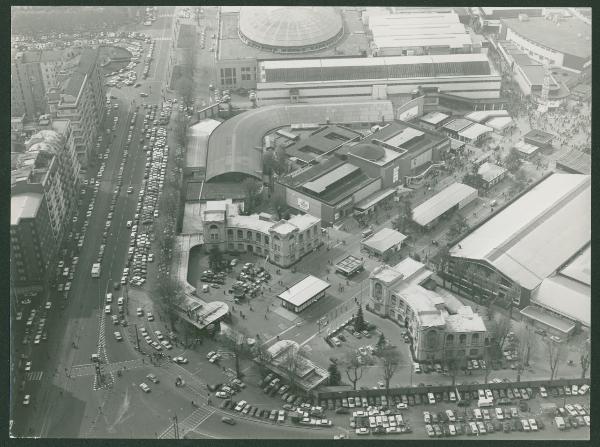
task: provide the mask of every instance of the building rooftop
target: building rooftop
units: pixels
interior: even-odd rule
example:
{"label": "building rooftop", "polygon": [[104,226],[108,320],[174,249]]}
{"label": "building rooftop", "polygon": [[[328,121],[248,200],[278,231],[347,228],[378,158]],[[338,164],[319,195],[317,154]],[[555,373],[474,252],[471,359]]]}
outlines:
{"label": "building rooftop", "polygon": [[445,318],[446,330],[449,332],[461,333],[468,332],[486,332],[486,327],[484,322],[480,315],[474,312],[470,306],[461,306],[456,314],[448,315]]}
{"label": "building rooftop", "polygon": [[473,123],[473,124],[459,131],[458,135],[469,140],[474,140],[478,138],[478,137],[482,135],[493,131],[493,128],[477,123]]}
{"label": "building rooftop", "polygon": [[575,326],[575,324],[558,316],[546,311],[541,307],[534,305],[529,305],[520,311],[521,314],[527,317],[531,318],[535,320],[540,321],[549,326],[557,329],[561,331],[566,334],[573,330]]}
{"label": "building rooftop", "polygon": [[[295,383],[306,391],[309,391],[325,381],[329,376],[328,372],[314,363],[302,354],[301,354],[297,357],[295,374],[296,378]],[[272,358],[271,363],[266,365],[267,367],[283,377],[289,374],[286,370],[285,366],[286,352],[292,349],[295,353],[300,348],[297,342],[290,340],[281,340],[276,342],[267,349]]]}
{"label": "building rooftop", "polygon": [[420,225],[423,226],[428,224],[465,199],[473,194],[477,195],[477,190],[467,185],[460,183],[453,183],[423,203],[413,209],[413,220]]}
{"label": "building rooftop", "polygon": [[201,192],[200,200],[204,201],[208,201],[230,199],[237,201],[240,201],[246,198],[247,194],[242,183],[228,183],[220,182],[218,183],[204,183]]}
{"label": "building rooftop", "polygon": [[440,123],[444,120],[450,117],[449,116],[449,115],[441,112],[433,111],[435,112],[430,112],[426,114],[421,117],[420,118],[421,121],[431,124],[436,125]]}
{"label": "building rooftop", "polygon": [[222,123],[212,119],[205,119],[188,128],[187,133],[188,140],[186,154],[186,168],[206,168],[206,160],[209,135]]}
{"label": "building rooftop", "polygon": [[360,168],[349,163],[346,163],[316,179],[308,182],[303,185],[303,187],[317,194],[321,194],[331,185],[356,172],[360,171]]}
{"label": "building rooftop", "polygon": [[555,137],[555,135],[542,131],[538,129],[533,129],[523,136],[523,139],[528,139],[533,144],[538,146],[542,146],[550,144]]}
{"label": "building rooftop", "polygon": [[443,128],[454,132],[459,132],[474,123],[468,119],[464,118],[459,118],[454,120],[453,120],[443,125]]}
{"label": "building rooftop", "polygon": [[[334,39],[331,45],[324,48],[302,53],[275,52],[268,49],[269,45],[279,43],[278,48],[284,48],[294,42],[301,43],[293,36],[298,36],[302,41],[307,42],[301,33],[301,27],[306,31],[307,24],[297,20],[301,17],[297,14],[279,18],[280,27],[274,26],[277,19],[276,15],[262,17],[256,14],[246,15],[247,19],[242,22],[243,13],[221,13],[221,24],[218,39],[217,61],[230,60],[242,60],[246,59],[261,60],[286,59],[292,57],[301,57],[306,55],[323,57],[360,56],[369,49],[369,43],[362,26],[359,13],[345,8],[341,12],[341,19],[334,19],[335,24],[343,20],[343,34],[339,40]],[[325,17],[313,14],[310,27],[313,31],[311,38],[319,36],[324,37],[326,41],[328,36],[335,37],[340,28],[327,26],[323,27],[317,26]],[[239,23],[248,32],[242,35],[256,40],[249,45],[243,42],[239,33]],[[277,35],[283,35],[282,40],[273,39]],[[269,22],[268,28],[264,26],[264,22]],[[289,34],[284,30],[289,29]]]}
{"label": "building rooftop", "polygon": [[316,123],[325,124],[328,120],[332,123],[370,123],[393,119],[394,114],[391,101],[362,101],[356,102],[317,104],[306,104],[272,105],[250,110],[237,115],[229,119],[214,129],[208,140],[208,151],[206,169],[206,176],[207,182],[222,174],[233,172],[241,172],[255,177],[260,178],[262,173],[262,152],[263,138],[269,131],[296,123]]}
{"label": "building rooftop", "polygon": [[403,152],[395,151],[376,144],[363,142],[356,145],[349,149],[348,154],[355,157],[363,159],[380,166],[384,166],[403,155]]}
{"label": "building rooftop", "polygon": [[487,182],[491,182],[498,177],[502,175],[506,172],[506,169],[502,167],[495,164],[488,162],[484,162],[479,168],[477,173],[481,176],[483,180]]}
{"label": "building rooftop", "polygon": [[349,141],[361,138],[361,134],[351,129],[335,125],[330,126],[323,126],[310,134],[307,138],[302,138],[290,145],[285,147],[285,151],[289,156],[298,158],[307,163],[312,162],[315,158],[327,153],[337,148],[341,145]]}
{"label": "building rooftop", "polygon": [[499,131],[503,129],[509,125],[513,122],[512,118],[508,116],[504,117],[498,117],[492,118],[487,121],[486,120],[486,125],[492,128],[497,131]]}
{"label": "building rooftop", "polygon": [[407,236],[391,228],[384,228],[365,240],[361,241],[361,245],[365,246],[377,252],[383,253],[399,245],[405,240]]}
{"label": "building rooftop", "polygon": [[[451,256],[486,261],[508,277],[526,289],[533,290],[547,277],[558,269],[591,240],[591,176],[573,174],[553,174],[541,182],[472,232],[450,249]],[[555,238],[560,233],[560,244]]]}
{"label": "building rooftop", "polygon": [[410,257],[407,257],[394,266],[393,268],[397,271],[402,274],[404,279],[408,281],[414,279],[413,276],[417,273],[426,270],[430,275],[431,273],[424,264]]}
{"label": "building rooftop", "polygon": [[579,173],[588,175],[591,174],[591,156],[585,153],[578,150],[571,150],[556,160],[556,166],[562,169],[566,168],[567,169]]}
{"label": "building rooftop", "polygon": [[271,231],[280,235],[287,235],[291,233],[296,230],[297,230],[297,227],[293,225],[289,222],[284,220],[282,220],[270,226],[270,231]]}
{"label": "building rooftop", "polygon": [[495,117],[505,117],[510,115],[507,110],[501,109],[503,110],[490,110],[476,111],[468,113],[465,118],[472,121],[480,123],[484,123],[488,120]]}
{"label": "building rooftop", "polygon": [[278,297],[294,306],[300,306],[305,303],[316,295],[328,289],[331,285],[327,282],[317,277],[309,275],[279,294]]}
{"label": "building rooftop", "polygon": [[300,215],[295,215],[290,218],[288,222],[298,228],[301,233],[314,225],[320,221],[320,219],[316,217],[309,214],[302,214]]}
{"label": "building rooftop", "polygon": [[369,208],[390,196],[399,191],[393,187],[389,187],[376,192],[371,194],[359,202],[355,203],[354,209],[363,211],[369,209]]}
{"label": "building rooftop", "polygon": [[574,16],[565,18],[556,23],[543,17],[531,17],[526,21],[521,21],[517,18],[503,19],[502,22],[513,31],[523,37],[531,41],[559,52],[569,54],[583,58],[590,58],[592,53],[591,38],[591,26]]}
{"label": "building rooftop", "polygon": [[362,260],[352,255],[348,255],[336,263],[336,269],[341,270],[347,274],[354,272],[361,268],[365,264]]}
{"label": "building rooftop", "polygon": [[264,234],[268,234],[270,229],[274,226],[272,221],[261,220],[258,215],[254,214],[249,216],[237,215],[227,215],[227,227],[233,227],[252,230],[260,232]]}
{"label": "building rooftop", "polygon": [[589,286],[560,275],[558,275],[544,279],[536,290],[533,291],[531,298],[531,303],[536,304],[559,314],[580,322],[589,327],[591,324],[591,290]]}
{"label": "building rooftop", "polygon": [[527,143],[523,140],[519,140],[514,146],[515,149],[524,154],[529,155],[533,153],[539,149],[539,147],[535,145]]}
{"label": "building rooftop", "polygon": [[19,193],[21,194],[11,195],[11,226],[19,224],[21,219],[35,218],[39,208],[43,200],[43,195],[39,193]]}
{"label": "building rooftop", "polygon": [[260,82],[284,82],[291,85],[295,82],[321,82],[345,80],[376,79],[395,79],[462,76],[469,75],[486,75],[495,74],[486,55],[481,53],[469,54],[402,56],[359,58],[347,58],[276,60],[263,61],[259,64]]}
{"label": "building rooftop", "polygon": [[560,274],[587,285],[591,287],[591,245],[559,272]]}

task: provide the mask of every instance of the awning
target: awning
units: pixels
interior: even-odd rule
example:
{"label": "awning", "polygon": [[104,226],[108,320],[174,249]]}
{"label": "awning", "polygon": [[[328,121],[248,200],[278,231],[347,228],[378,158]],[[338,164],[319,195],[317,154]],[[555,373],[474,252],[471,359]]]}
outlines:
{"label": "awning", "polygon": [[396,190],[395,188],[388,188],[383,190],[382,190],[372,194],[359,202],[354,206],[356,210],[361,211],[365,211],[369,209],[381,201],[394,194]]}
{"label": "awning", "polygon": [[568,320],[560,318],[556,316],[547,313],[543,311],[539,308],[534,306],[528,306],[520,311],[522,315],[544,324],[557,330],[565,334],[571,333],[575,329],[575,324]]}

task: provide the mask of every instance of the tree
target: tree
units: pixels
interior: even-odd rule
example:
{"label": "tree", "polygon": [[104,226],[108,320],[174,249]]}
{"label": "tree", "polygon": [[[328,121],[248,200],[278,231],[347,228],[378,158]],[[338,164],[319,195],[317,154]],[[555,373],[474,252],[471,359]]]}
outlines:
{"label": "tree", "polygon": [[329,385],[334,386],[336,386],[340,384],[341,380],[341,374],[339,370],[336,362],[331,362],[331,363],[328,368],[329,376]]}
{"label": "tree", "polygon": [[181,97],[186,108],[192,106],[193,94],[193,81],[190,75],[185,74],[180,76],[175,83],[175,89]]}
{"label": "tree", "polygon": [[179,281],[167,274],[161,274],[158,279],[158,283],[153,292],[154,297],[160,308],[162,313],[166,316],[171,326],[171,330],[175,330],[175,323],[177,322],[179,314],[178,306],[182,303],[184,296],[183,289]]}
{"label": "tree", "polygon": [[581,379],[585,378],[588,369],[590,365],[590,357],[591,353],[590,344],[589,338],[580,348],[579,357],[579,362],[582,370]]}
{"label": "tree", "polygon": [[359,362],[358,358],[354,352],[349,352],[346,359],[347,365],[346,363],[345,371],[348,378],[352,384],[354,391],[357,387],[357,382],[362,378],[363,372],[363,365]]}
{"label": "tree", "polygon": [[354,319],[354,328],[356,332],[360,332],[366,329],[366,324],[364,318],[362,307],[359,303],[357,313]]}
{"label": "tree", "polygon": [[378,352],[382,351],[385,347],[387,343],[387,341],[383,332],[380,335],[376,345],[376,348]]}
{"label": "tree", "polygon": [[267,365],[272,361],[272,356],[266,345],[258,342],[252,347],[252,352],[255,357],[255,361],[258,363],[261,374],[266,375],[268,371]]}
{"label": "tree", "polygon": [[546,353],[551,375],[550,376],[550,380],[554,380],[558,365],[559,361],[563,358],[564,352],[564,344],[561,342],[556,342],[549,338],[544,338],[543,340],[546,346]]}
{"label": "tree", "polygon": [[244,330],[239,329],[235,331],[228,326],[221,325],[220,342],[230,351],[235,361],[236,378],[241,379],[243,376],[241,369],[240,361],[242,357],[250,355],[251,351],[247,343],[248,335]]}
{"label": "tree", "polygon": [[465,217],[461,213],[457,213],[453,223],[450,227],[448,231],[448,235],[451,239],[460,236],[463,232],[469,228],[468,224]]}
{"label": "tree", "polygon": [[479,189],[483,187],[484,183],[484,182],[481,176],[475,171],[475,172],[465,174],[462,180],[463,183],[473,187],[474,188]]}
{"label": "tree", "polygon": [[492,333],[497,345],[499,350],[502,351],[505,341],[508,335],[512,328],[512,320],[507,315],[501,314],[497,314],[495,318]]}
{"label": "tree", "polygon": [[448,246],[443,244],[439,249],[435,257],[435,263],[438,275],[440,276],[443,282],[443,287],[446,288],[447,270],[450,263],[450,258],[451,258]]}
{"label": "tree", "polygon": [[290,385],[290,390],[295,390],[296,386],[298,374],[298,370],[302,367],[305,362],[304,356],[305,352],[304,348],[295,343],[290,343],[286,349],[286,351],[283,355],[280,366],[286,373],[288,381]]}
{"label": "tree", "polygon": [[247,178],[242,182],[242,186],[246,196],[245,203],[245,213],[251,214],[256,208],[260,204],[261,196],[261,188],[260,183],[255,179],[251,178]]}
{"label": "tree", "polygon": [[285,214],[288,206],[284,196],[278,194],[276,195],[274,194],[271,199],[271,204],[272,208],[277,216],[277,220],[281,220]]}
{"label": "tree", "polygon": [[457,354],[453,356],[448,358],[447,358],[446,362],[449,373],[452,379],[452,386],[454,386],[456,382],[456,377],[460,371],[464,370],[466,363],[466,356]]}
{"label": "tree", "polygon": [[504,165],[510,172],[514,173],[518,170],[522,163],[519,153],[514,147],[509,152],[504,159]]}
{"label": "tree", "polygon": [[400,357],[398,351],[394,348],[386,348],[379,354],[382,360],[383,374],[383,378],[385,383],[386,391],[386,396],[389,396],[389,384],[399,365]]}
{"label": "tree", "polygon": [[413,218],[412,205],[408,197],[405,195],[400,197],[396,208],[397,212],[397,216],[392,222],[393,228],[401,232],[406,233],[410,227]]}
{"label": "tree", "polygon": [[223,255],[221,251],[217,246],[214,246],[210,249],[209,254],[209,265],[210,269],[216,272],[221,270],[221,266],[223,259]]}

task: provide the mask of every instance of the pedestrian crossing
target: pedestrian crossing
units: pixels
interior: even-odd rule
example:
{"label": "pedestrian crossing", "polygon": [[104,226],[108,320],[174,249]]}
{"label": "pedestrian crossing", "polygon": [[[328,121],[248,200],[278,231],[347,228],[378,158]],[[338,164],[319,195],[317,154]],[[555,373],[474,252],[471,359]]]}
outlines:
{"label": "pedestrian crossing", "polygon": [[156,37],[152,39],[155,41],[170,41],[173,39],[170,37],[164,37],[160,36],[162,37]]}
{"label": "pedestrian crossing", "polygon": [[[195,411],[182,421],[178,423],[179,438],[181,438],[188,432],[193,430],[203,423],[206,419],[212,415],[216,410],[212,408],[202,407],[198,407]],[[172,423],[163,433],[159,435],[159,439],[175,439],[175,431]]]}
{"label": "pedestrian crossing", "polygon": [[93,375],[95,374],[95,369],[93,364],[85,364],[81,365],[75,365],[71,367],[70,373],[70,377],[79,377]]}
{"label": "pedestrian crossing", "polygon": [[[144,366],[145,359],[134,359],[125,361],[106,364],[102,364],[101,367],[102,372],[111,374],[119,370],[126,369],[133,369],[138,368]],[[94,364],[84,364],[82,365],[75,365],[71,367],[70,376],[73,377],[78,377],[95,375],[95,369]]]}
{"label": "pedestrian crossing", "polygon": [[40,381],[43,375],[43,371],[31,371],[26,374],[26,380],[33,381]]}

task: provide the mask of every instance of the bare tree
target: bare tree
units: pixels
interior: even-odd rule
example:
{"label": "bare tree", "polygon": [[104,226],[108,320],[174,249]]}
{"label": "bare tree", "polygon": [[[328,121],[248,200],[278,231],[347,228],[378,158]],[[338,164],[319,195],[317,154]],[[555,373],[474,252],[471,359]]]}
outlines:
{"label": "bare tree", "polygon": [[560,342],[556,342],[549,338],[544,338],[544,342],[546,346],[546,352],[551,375],[549,380],[554,380],[555,375],[557,370],[559,361],[561,360],[564,354],[564,344]]}
{"label": "bare tree", "polygon": [[506,339],[508,335],[512,328],[512,321],[508,315],[501,314],[497,314],[494,320],[494,327],[492,331],[497,344],[499,350],[502,350]]}
{"label": "bare tree", "polygon": [[355,391],[358,383],[357,382],[362,378],[363,372],[363,365],[359,362],[358,358],[355,353],[351,352],[347,354],[345,371],[348,378],[352,384]]}
{"label": "bare tree", "polygon": [[290,385],[290,389],[294,390],[296,388],[298,373],[299,371],[306,361],[304,358],[305,349],[296,344],[290,344],[283,356],[282,362],[280,363],[280,367],[286,372],[287,378]]}
{"label": "bare tree", "polygon": [[220,339],[221,343],[229,350],[230,350],[235,362],[236,377],[240,379],[243,377],[240,362],[241,358],[250,354],[250,350],[247,344],[247,339],[248,337],[245,331],[239,329],[235,331],[230,328],[226,330],[222,329]]}
{"label": "bare tree", "polygon": [[256,180],[251,178],[247,178],[242,182],[242,186],[246,197],[245,203],[246,205],[244,209],[245,213],[251,214],[260,203],[261,196],[260,193],[260,183]]}
{"label": "bare tree", "polygon": [[392,378],[398,368],[399,364],[400,358],[398,351],[394,348],[389,347],[382,350],[379,355],[382,360],[383,372],[383,378],[385,383],[386,391],[386,395],[389,396],[389,385]]}
{"label": "bare tree", "polygon": [[252,347],[252,352],[255,357],[255,360],[258,364],[262,374],[266,374],[268,370],[267,365],[272,361],[272,357],[271,353],[266,345],[258,342]]}
{"label": "bare tree", "polygon": [[460,371],[464,370],[466,363],[466,359],[465,355],[458,355],[457,355],[446,358],[446,364],[448,368],[448,371],[452,379],[452,386],[454,386],[456,382],[456,378]]}
{"label": "bare tree", "polygon": [[590,345],[590,341],[588,338],[581,347],[580,352],[579,362],[582,370],[581,378],[585,378],[587,370],[589,369],[590,363],[590,358],[591,352]]}
{"label": "bare tree", "polygon": [[181,304],[183,300],[183,289],[180,283],[174,278],[167,274],[159,275],[159,280],[156,287],[153,292],[154,297],[160,308],[163,314],[165,314],[171,326],[171,330],[175,330],[175,324],[178,319],[179,312],[178,308]]}

